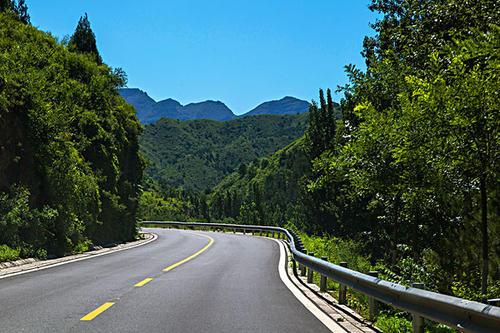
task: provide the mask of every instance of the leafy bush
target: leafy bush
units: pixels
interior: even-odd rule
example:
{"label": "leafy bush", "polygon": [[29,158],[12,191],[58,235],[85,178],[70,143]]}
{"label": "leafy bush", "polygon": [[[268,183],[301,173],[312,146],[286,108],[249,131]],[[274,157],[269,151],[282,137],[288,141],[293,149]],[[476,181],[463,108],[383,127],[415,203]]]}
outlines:
{"label": "leafy bush", "polygon": [[409,333],[413,332],[412,326],[412,322],[405,318],[391,317],[385,316],[381,316],[377,318],[375,326],[381,329],[385,333]]}
{"label": "leafy bush", "polygon": [[13,249],[9,247],[6,245],[0,245],[0,262],[9,261],[11,261],[19,259],[20,250],[18,249]]}

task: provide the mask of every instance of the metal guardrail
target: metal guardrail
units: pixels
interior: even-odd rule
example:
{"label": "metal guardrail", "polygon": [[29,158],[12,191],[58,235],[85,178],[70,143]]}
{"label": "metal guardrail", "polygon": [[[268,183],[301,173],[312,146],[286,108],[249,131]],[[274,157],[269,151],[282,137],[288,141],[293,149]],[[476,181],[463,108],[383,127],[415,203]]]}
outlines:
{"label": "metal guardrail", "polygon": [[500,307],[485,304],[411,287],[406,287],[397,283],[393,283],[328,262],[303,253],[304,249],[301,240],[294,232],[280,227],[249,225],[163,221],[142,221],[141,225],[165,225],[173,227],[184,227],[188,228],[203,227],[223,230],[227,229],[247,231],[276,232],[285,236],[289,243],[293,260],[306,267],[341,284],[345,285],[374,299],[411,313],[416,317],[420,316],[449,326],[465,332],[500,332]]}

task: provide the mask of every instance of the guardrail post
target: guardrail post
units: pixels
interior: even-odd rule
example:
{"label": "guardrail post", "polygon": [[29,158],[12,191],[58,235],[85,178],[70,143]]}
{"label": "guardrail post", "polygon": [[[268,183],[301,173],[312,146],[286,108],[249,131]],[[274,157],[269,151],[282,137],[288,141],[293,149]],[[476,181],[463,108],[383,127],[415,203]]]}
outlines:
{"label": "guardrail post", "polygon": [[[306,276],[306,267],[302,264],[299,263],[299,267],[301,270],[301,271],[300,275],[302,276]],[[307,251],[305,249],[300,251],[303,252],[301,253],[307,254]]]}
{"label": "guardrail post", "polygon": [[[413,317],[412,323],[413,329],[413,333],[423,333],[424,331],[424,324],[423,317],[420,316],[416,314],[412,313],[412,319]],[[424,289],[425,287],[424,283],[412,283],[412,287],[420,289]]]}
{"label": "guardrail post", "polygon": [[242,229],[243,234],[246,235],[246,230],[244,229]]}
{"label": "guardrail post", "polygon": [[[326,291],[327,287],[327,277],[323,275],[320,275],[320,291]],[[323,256],[322,255],[321,260],[327,261],[327,257]]]}
{"label": "guardrail post", "polygon": [[[369,300],[369,315],[370,321],[372,321],[373,322],[375,318],[377,310],[377,306],[376,301],[373,297],[370,297]],[[373,277],[378,278],[378,271],[371,271],[367,274]]]}
{"label": "guardrail post", "polygon": [[[313,270],[310,268],[308,268],[307,271],[307,283],[312,283],[313,281]],[[314,252],[308,252],[309,256],[313,256],[314,258]]]}
{"label": "guardrail post", "polygon": [[[339,283],[339,294],[338,298],[339,304],[346,304],[346,286],[343,284]],[[347,262],[341,262],[338,264],[342,267],[343,267],[347,268],[348,264]]]}

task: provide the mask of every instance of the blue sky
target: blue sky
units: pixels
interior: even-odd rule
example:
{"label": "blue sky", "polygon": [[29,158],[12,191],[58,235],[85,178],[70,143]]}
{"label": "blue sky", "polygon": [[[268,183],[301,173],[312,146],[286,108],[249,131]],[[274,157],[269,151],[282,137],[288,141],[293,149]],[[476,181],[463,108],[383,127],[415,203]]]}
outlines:
{"label": "blue sky", "polygon": [[[211,99],[222,101],[237,114],[246,112],[265,101],[291,96],[307,100],[318,99],[318,88],[334,88],[347,82],[344,65],[352,63],[364,69],[364,63],[360,55],[364,35],[374,35],[368,22],[375,22],[376,15],[368,11],[369,0],[321,0],[253,1],[193,0],[107,1],[27,0],[33,26],[60,38],[73,33],[80,16],[87,12],[103,61],[113,67],[122,67],[128,74],[128,86],[142,89],[157,101],[171,97],[184,104]],[[341,96],[337,95],[334,99],[339,100]]]}

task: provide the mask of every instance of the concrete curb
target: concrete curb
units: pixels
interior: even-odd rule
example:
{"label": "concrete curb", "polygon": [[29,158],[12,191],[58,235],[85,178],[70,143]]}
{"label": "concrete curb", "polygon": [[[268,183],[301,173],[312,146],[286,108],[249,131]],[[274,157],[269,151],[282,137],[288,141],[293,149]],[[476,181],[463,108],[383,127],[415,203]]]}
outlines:
{"label": "concrete curb", "polygon": [[23,259],[12,262],[0,263],[0,279],[6,278],[18,275],[53,267],[77,261],[94,258],[100,256],[134,248],[140,246],[145,245],[157,239],[159,237],[155,234],[146,232],[141,234],[146,235],[146,238],[131,242],[119,244],[115,246],[111,247],[100,248],[80,254],[66,256],[53,259],[42,260],[31,258]]}

